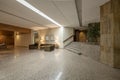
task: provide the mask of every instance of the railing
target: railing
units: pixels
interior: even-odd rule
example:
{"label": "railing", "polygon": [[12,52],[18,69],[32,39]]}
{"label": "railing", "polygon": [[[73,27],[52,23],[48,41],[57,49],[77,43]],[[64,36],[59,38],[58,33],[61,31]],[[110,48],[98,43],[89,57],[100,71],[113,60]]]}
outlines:
{"label": "railing", "polygon": [[73,39],[74,35],[73,35],[69,37],[63,41],[64,47],[68,45],[73,42]]}
{"label": "railing", "polygon": [[73,37],[75,36],[73,35],[69,37],[62,42],[64,43]]}

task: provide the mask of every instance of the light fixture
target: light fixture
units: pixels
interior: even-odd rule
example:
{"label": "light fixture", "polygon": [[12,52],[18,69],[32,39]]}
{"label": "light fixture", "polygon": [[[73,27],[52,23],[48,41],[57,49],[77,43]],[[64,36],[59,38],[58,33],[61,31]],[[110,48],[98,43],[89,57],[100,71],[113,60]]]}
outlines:
{"label": "light fixture", "polygon": [[26,1],[24,0],[15,0],[20,3],[21,3],[21,4],[35,12],[48,20],[57,25],[60,27],[64,27],[63,26],[48,16],[41,11],[36,8]]}
{"label": "light fixture", "polygon": [[21,33],[17,32],[16,31],[16,35],[19,35]]}

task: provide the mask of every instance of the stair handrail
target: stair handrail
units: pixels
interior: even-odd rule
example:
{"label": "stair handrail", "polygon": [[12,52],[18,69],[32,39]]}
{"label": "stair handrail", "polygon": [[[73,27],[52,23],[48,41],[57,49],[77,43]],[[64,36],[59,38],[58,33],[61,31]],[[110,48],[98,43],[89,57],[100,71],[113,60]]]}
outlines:
{"label": "stair handrail", "polygon": [[64,40],[63,43],[67,42],[67,41],[73,37],[75,36],[73,35],[71,35],[71,36]]}

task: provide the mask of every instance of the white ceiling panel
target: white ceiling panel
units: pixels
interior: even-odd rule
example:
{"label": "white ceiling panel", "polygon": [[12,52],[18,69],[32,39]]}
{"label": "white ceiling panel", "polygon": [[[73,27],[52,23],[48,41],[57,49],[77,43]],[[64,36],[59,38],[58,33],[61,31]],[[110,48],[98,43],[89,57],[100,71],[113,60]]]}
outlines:
{"label": "white ceiling panel", "polygon": [[42,25],[46,25],[47,23],[47,25],[52,24],[51,22],[46,19],[45,19],[41,16],[37,14],[31,10],[20,4],[15,0],[10,0],[6,1],[4,0],[0,0],[0,10],[3,10],[16,15],[30,20],[37,23]]}
{"label": "white ceiling panel", "polygon": [[[39,26],[35,24],[25,20],[12,16],[4,13],[0,12],[0,23],[4,23],[17,26],[21,27],[30,28],[33,26]],[[3,15],[5,16],[2,16]]]}
{"label": "white ceiling panel", "polygon": [[[7,12],[9,13],[5,13],[1,12],[0,15],[0,23],[4,23],[20,26],[24,27],[33,28],[34,26],[45,27],[59,27],[36,13],[29,9],[24,6],[16,1],[17,0],[0,0],[0,10]],[[67,26],[68,27],[78,27],[79,25],[77,14],[75,6],[75,4],[74,0],[25,0],[28,2],[38,9],[40,10],[54,20],[65,27]]]}
{"label": "white ceiling panel", "polygon": [[[56,5],[60,10],[64,16],[68,21],[70,23],[67,25],[72,27],[73,26],[78,27],[79,25],[78,17],[75,4],[75,0],[54,0],[54,2]],[[71,7],[71,5],[72,5],[72,6]]]}
{"label": "white ceiling panel", "polygon": [[[55,6],[51,0],[26,0],[29,2],[33,5],[38,9],[40,10],[47,15],[59,23],[65,26],[67,23],[68,25],[66,18],[65,19],[64,15],[62,15],[60,10]],[[43,5],[43,3],[44,3],[44,4]]]}

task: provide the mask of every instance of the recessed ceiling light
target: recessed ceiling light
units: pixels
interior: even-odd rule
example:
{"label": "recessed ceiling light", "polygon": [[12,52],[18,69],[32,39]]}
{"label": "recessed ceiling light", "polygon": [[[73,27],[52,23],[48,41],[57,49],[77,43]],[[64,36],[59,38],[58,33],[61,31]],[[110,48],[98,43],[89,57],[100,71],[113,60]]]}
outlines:
{"label": "recessed ceiling light", "polygon": [[21,4],[35,12],[48,20],[57,25],[60,27],[64,27],[63,26],[48,16],[41,11],[36,8],[26,1],[24,0],[15,0],[20,3],[21,3]]}

